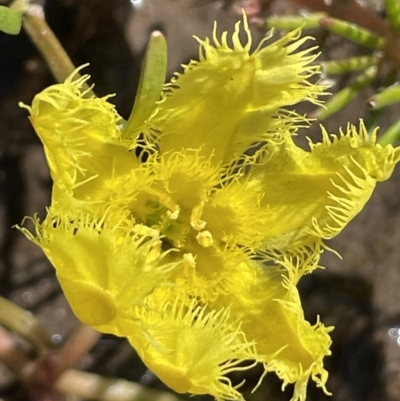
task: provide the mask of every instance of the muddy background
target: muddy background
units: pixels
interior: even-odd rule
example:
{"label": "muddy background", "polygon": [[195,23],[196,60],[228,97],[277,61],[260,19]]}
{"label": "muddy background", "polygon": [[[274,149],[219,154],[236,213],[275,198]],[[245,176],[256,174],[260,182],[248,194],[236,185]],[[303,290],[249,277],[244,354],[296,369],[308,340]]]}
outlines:
{"label": "muddy background", "polygon": [[[299,284],[306,315],[313,323],[318,313],[325,325],[334,325],[332,356],[326,360],[326,368],[331,372],[327,387],[334,393],[330,398],[310,383],[308,401],[400,401],[400,167],[390,180],[379,185],[371,200],[340,236],[328,244],[343,256],[343,261],[330,252],[323,257],[323,265],[327,267],[306,278]],[[15,37],[0,34],[0,295],[7,297],[36,315],[55,343],[62,343],[77,324],[60,290],[52,268],[39,249],[10,227],[27,215],[43,215],[50,199],[51,182],[40,142],[29,124],[26,111],[18,107],[19,100],[29,104],[36,93],[54,82],[46,66],[27,37],[22,33]],[[131,110],[143,55],[150,31],[160,28],[166,35],[169,47],[169,74],[180,69],[180,65],[197,56],[197,43],[191,38],[193,34],[203,37],[211,33],[213,20],[217,19],[220,30],[232,29],[234,23],[239,17],[223,2],[179,0],[46,0],[45,7],[48,23],[60,39],[76,65],[88,62],[97,95],[116,93],[114,100],[120,113],[126,118]],[[159,389],[167,388],[146,369],[135,353],[125,341],[111,336],[103,336],[94,348],[76,367],[107,376],[120,377]],[[248,376],[244,391],[248,401],[269,400],[290,400],[292,390],[289,385],[284,394],[280,390],[280,382],[270,373],[257,393],[250,395],[260,372]],[[364,49],[317,29],[312,32],[324,47],[322,59],[364,54]],[[325,122],[330,131],[335,132],[349,121],[355,124],[365,113],[365,102],[375,89],[370,88],[338,115]],[[5,366],[0,365],[0,400],[28,400],[25,389]],[[298,13],[299,9],[290,2],[280,1],[265,2],[263,16],[275,13]],[[399,118],[400,108],[392,107],[380,125],[384,128]],[[345,87],[355,77],[350,75],[338,79],[332,91]],[[363,2],[379,14],[383,10],[379,1]],[[262,38],[263,30],[254,27],[254,37]],[[319,127],[314,125],[311,136],[318,138]]]}

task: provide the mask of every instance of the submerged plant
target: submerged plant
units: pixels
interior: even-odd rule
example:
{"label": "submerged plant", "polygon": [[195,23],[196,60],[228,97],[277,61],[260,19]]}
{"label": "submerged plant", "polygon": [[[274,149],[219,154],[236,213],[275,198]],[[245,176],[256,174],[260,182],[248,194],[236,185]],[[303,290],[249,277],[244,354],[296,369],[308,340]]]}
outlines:
{"label": "submerged plant", "polygon": [[[273,371],[286,383],[295,383],[293,400],[305,400],[307,383],[310,377],[326,392],[327,373],[323,366],[324,357],[330,355],[330,329],[318,320],[313,325],[305,320],[296,285],[302,276],[317,268],[325,240],[334,237],[363,207],[378,181],[387,180],[400,158],[400,148],[376,144],[376,133],[369,137],[362,122],[359,127],[350,126],[337,136],[323,131],[322,143],[311,144],[308,151],[299,148],[292,139],[298,129],[308,125],[307,119],[284,108],[305,100],[318,104],[325,88],[308,80],[319,72],[312,49],[298,50],[307,38],[299,39],[300,31],[296,30],[269,44],[264,39],[252,53],[250,32],[245,19],[237,23],[229,46],[226,32],[219,38],[214,30],[213,41],[200,39],[199,61],[192,61],[161,90],[157,84],[165,78],[145,71],[143,87],[149,84],[148,92],[140,93],[129,121],[125,124],[108,99],[91,96],[85,84],[88,76],[74,79],[74,74],[63,83],[49,87],[35,97],[29,110],[31,122],[43,143],[54,184],[51,205],[44,221],[34,218],[35,235],[23,228],[28,238],[39,245],[55,266],[61,286],[74,312],[81,321],[101,331],[126,337],[149,368],[164,382],[179,393],[212,394],[216,399],[243,400],[242,396],[228,376],[230,372],[246,370],[261,362],[266,372]],[[248,40],[243,44],[239,38],[242,23]],[[150,55],[150,64],[157,70],[160,60]]]}

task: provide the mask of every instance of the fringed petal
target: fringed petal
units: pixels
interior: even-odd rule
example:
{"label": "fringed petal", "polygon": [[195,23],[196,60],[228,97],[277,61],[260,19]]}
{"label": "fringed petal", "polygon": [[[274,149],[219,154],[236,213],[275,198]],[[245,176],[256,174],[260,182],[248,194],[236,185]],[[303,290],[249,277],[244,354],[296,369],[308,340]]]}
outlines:
{"label": "fringed petal", "polygon": [[32,234],[26,229],[22,229],[27,237],[40,246],[56,269],[57,277],[74,313],[84,323],[92,326],[101,331],[121,335],[121,322],[132,315],[132,308],[136,305],[141,304],[146,296],[168,281],[172,274],[179,266],[179,262],[166,263],[162,260],[167,254],[161,251],[161,240],[158,232],[142,225],[134,225],[122,215],[117,216],[113,215],[105,217],[101,220],[83,213],[78,220],[71,221],[68,215],[60,217],[53,215],[50,210],[45,220],[41,222],[34,220],[36,235]]}
{"label": "fringed petal", "polygon": [[209,394],[215,397],[217,401],[228,400],[244,400],[243,396],[237,390],[226,375],[231,372],[245,370],[254,366],[254,362],[248,362],[259,359],[254,343],[247,340],[238,322],[231,322],[229,315],[229,309],[222,309],[218,311],[210,311],[207,307],[198,305],[194,299],[188,305],[179,298],[173,303],[167,301],[158,305],[150,298],[148,306],[135,308],[136,316],[143,325],[144,330],[130,333],[128,339],[138,352],[146,365],[166,384],[179,393]]}
{"label": "fringed petal", "polygon": [[345,132],[331,138],[324,130],[322,143],[311,144],[311,153],[298,148],[290,139],[277,146],[266,166],[254,166],[250,174],[256,185],[263,189],[264,195],[261,201],[261,207],[266,209],[270,214],[269,222],[264,226],[265,230],[263,248],[272,252],[276,249],[276,255],[288,252],[297,255],[304,253],[306,248],[316,253],[320,252],[323,245],[321,240],[335,237],[363,207],[370,197],[377,181],[388,178],[393,170],[396,160],[396,152],[390,144],[383,149],[376,141],[375,135],[369,137],[362,123],[358,130],[353,125]]}
{"label": "fringed petal", "polygon": [[[250,54],[251,37],[245,16],[242,22],[237,22],[233,36],[233,47],[228,46],[226,33],[219,39],[214,31],[213,44],[208,40],[200,40],[200,61],[192,61],[186,66],[183,74],[177,74],[165,88],[165,95],[159,106],[159,111],[152,122],[159,135],[158,142],[162,152],[184,148],[201,148],[204,155],[214,154],[214,161],[228,164],[249,148],[252,143],[270,139],[270,134],[282,130],[288,131],[292,125],[298,121],[298,116],[294,113],[284,113],[283,107],[305,100],[317,102],[317,97],[325,90],[323,86],[309,83],[306,79],[319,72],[319,66],[309,64],[318,56],[312,54],[310,49],[306,51],[297,51],[298,47],[304,43],[304,39],[299,39],[299,31],[290,32],[283,38],[262,48],[260,44],[256,51]],[[242,23],[249,42],[243,45],[239,39]]]}
{"label": "fringed petal", "polygon": [[291,383],[296,383],[295,392],[292,401],[305,400],[307,382],[311,378],[321,387],[325,390],[327,374],[323,367],[323,357],[330,355],[331,340],[328,334],[332,329],[322,325],[319,321],[313,326],[305,320],[298,293],[293,281],[293,268],[286,270],[278,267],[264,266],[256,262],[242,263],[240,276],[236,280],[235,292],[210,304],[214,308],[230,305],[231,316],[241,321],[243,330],[248,340],[257,343],[257,352],[262,356],[267,371],[274,371],[283,381],[284,385]]}
{"label": "fringed petal", "polygon": [[89,97],[83,88],[89,77],[86,75],[74,81],[75,71],[64,83],[51,86],[36,96],[29,110],[31,114],[30,119],[38,135],[43,142],[50,171],[56,187],[63,194],[57,198],[56,202],[62,203],[62,197],[69,193],[75,200],[83,200],[91,203],[104,201],[111,196],[105,189],[107,182],[117,176],[128,172],[139,165],[139,161],[129,149],[133,144],[122,141],[119,123],[121,118],[117,113],[113,105],[107,101],[108,97],[101,98]]}

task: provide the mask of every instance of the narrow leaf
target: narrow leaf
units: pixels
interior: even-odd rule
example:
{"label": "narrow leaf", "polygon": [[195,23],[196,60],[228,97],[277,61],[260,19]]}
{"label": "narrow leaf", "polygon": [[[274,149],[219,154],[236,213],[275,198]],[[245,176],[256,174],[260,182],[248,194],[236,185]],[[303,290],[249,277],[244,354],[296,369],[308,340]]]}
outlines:
{"label": "narrow leaf", "polygon": [[318,118],[319,121],[322,121],[338,112],[344,107],[352,100],[365,88],[371,84],[377,73],[377,68],[374,66],[368,68],[364,73],[357,77],[356,81],[351,84],[338,92],[325,104],[326,109],[320,109],[315,113],[314,113],[313,117]]}
{"label": "narrow leaf", "polygon": [[400,102],[400,86],[398,82],[396,84],[390,87],[375,95],[368,100],[368,105],[373,109],[379,109],[392,104]]}
{"label": "narrow leaf", "polygon": [[383,47],[384,42],[384,38],[378,36],[368,30],[357,25],[353,23],[348,22],[332,18],[321,18],[320,21],[320,25],[332,32],[339,35],[344,37],[358,44],[371,48],[375,49],[379,49]]}
{"label": "narrow leaf", "polygon": [[26,340],[35,348],[41,351],[45,350],[45,349],[54,347],[48,335],[44,330],[38,320],[29,312],[10,301],[0,296],[0,324],[11,330]]}
{"label": "narrow leaf", "polygon": [[321,18],[327,17],[327,13],[320,13],[312,13],[307,15],[301,16],[290,15],[286,16],[273,16],[266,19],[265,23],[265,27],[269,29],[274,28],[285,30],[293,30],[299,28],[305,29],[316,28],[320,26],[319,22]]}
{"label": "narrow leaf", "polygon": [[400,4],[399,0],[385,0],[384,2],[387,15],[390,25],[393,30],[400,30]]}
{"label": "narrow leaf", "polygon": [[165,79],[167,67],[167,48],[165,39],[161,32],[157,31],[152,33],[146,53],[138,90],[132,111],[123,132],[123,136],[127,138],[136,138],[140,133],[142,126],[155,110],[156,102],[160,99]]}
{"label": "narrow leaf", "polygon": [[393,144],[398,141],[399,141],[400,137],[400,119],[391,125],[388,129],[381,137],[378,141],[382,146],[385,146],[389,144]]}
{"label": "narrow leaf", "polygon": [[350,72],[363,70],[378,63],[379,57],[375,55],[371,55],[369,56],[358,56],[340,60],[334,60],[322,62],[321,63],[324,73],[328,75],[338,74],[342,74]]}

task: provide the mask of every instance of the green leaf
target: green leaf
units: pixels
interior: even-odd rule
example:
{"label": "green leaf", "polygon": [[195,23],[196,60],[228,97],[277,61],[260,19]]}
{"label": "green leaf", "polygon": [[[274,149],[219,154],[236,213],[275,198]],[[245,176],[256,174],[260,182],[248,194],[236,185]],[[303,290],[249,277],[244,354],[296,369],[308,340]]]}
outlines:
{"label": "green leaf", "polygon": [[136,138],[140,133],[140,131],[146,121],[152,114],[156,107],[156,102],[160,100],[161,95],[165,79],[167,67],[167,47],[165,39],[161,32],[157,31],[152,33],[146,53],[138,90],[133,108],[130,115],[123,132],[123,137],[128,138]]}
{"label": "green leaf", "polygon": [[383,47],[385,40],[377,35],[364,28],[352,23],[332,18],[321,18],[320,21],[320,25],[332,32],[336,34],[344,37],[350,40],[355,43],[371,48],[375,49],[379,49]]}
{"label": "green leaf", "polygon": [[321,18],[327,17],[327,13],[320,12],[322,13],[312,13],[307,15],[301,16],[290,15],[286,16],[273,16],[266,19],[265,23],[267,28],[269,29],[273,28],[285,30],[293,30],[299,28],[305,29],[316,28],[320,26],[319,22]]}
{"label": "green leaf", "polygon": [[339,111],[344,107],[352,100],[365,88],[370,85],[376,76],[377,72],[377,66],[373,66],[364,71],[365,72],[357,77],[356,81],[351,84],[338,92],[327,102],[325,104],[325,109],[320,109],[312,116],[321,121],[333,115]]}
{"label": "green leaf", "polygon": [[388,129],[381,137],[378,141],[382,146],[385,146],[389,144],[393,144],[399,140],[400,138],[400,119],[391,125]]}
{"label": "green leaf", "polygon": [[373,109],[378,109],[383,108],[389,105],[400,102],[400,86],[398,82],[396,84],[387,88],[381,92],[375,95],[368,100],[368,105]]}
{"label": "green leaf", "polygon": [[0,6],[0,30],[8,34],[15,35],[19,33],[21,29],[22,21],[21,13],[4,6]]}
{"label": "green leaf", "polygon": [[399,0],[385,0],[385,7],[387,15],[391,28],[395,30],[400,30],[400,5]]}
{"label": "green leaf", "polygon": [[336,74],[342,74],[350,72],[359,71],[374,65],[378,64],[379,57],[375,55],[371,55],[369,56],[358,56],[340,60],[333,60],[329,61],[321,62],[321,65],[325,74],[331,75]]}

